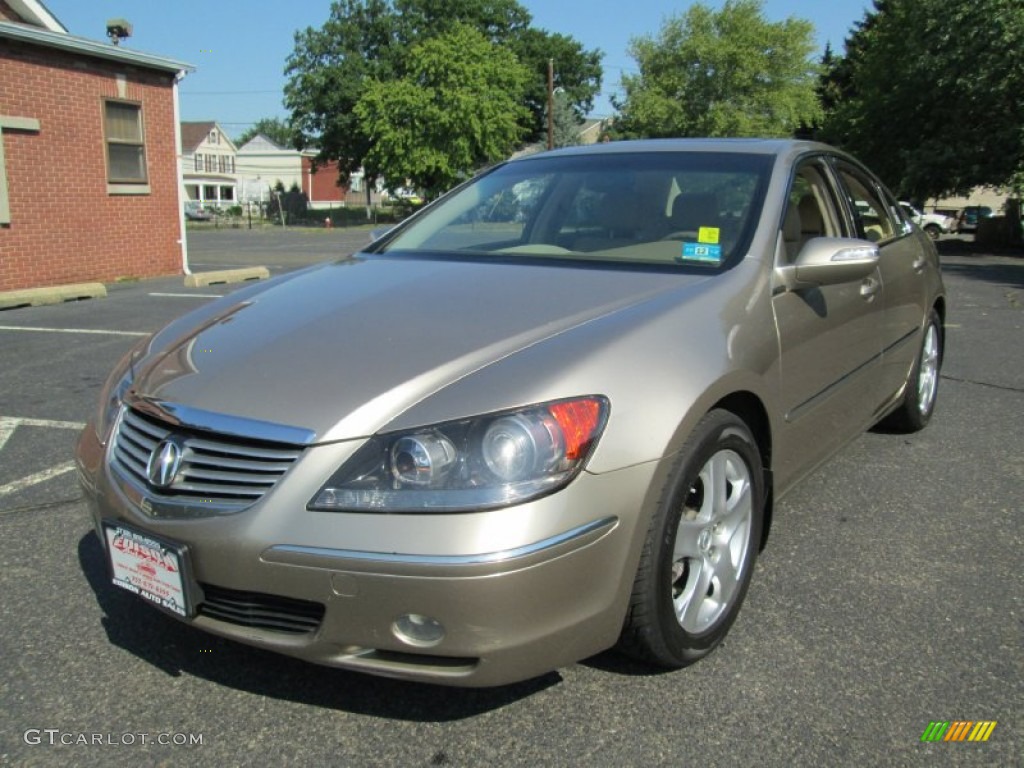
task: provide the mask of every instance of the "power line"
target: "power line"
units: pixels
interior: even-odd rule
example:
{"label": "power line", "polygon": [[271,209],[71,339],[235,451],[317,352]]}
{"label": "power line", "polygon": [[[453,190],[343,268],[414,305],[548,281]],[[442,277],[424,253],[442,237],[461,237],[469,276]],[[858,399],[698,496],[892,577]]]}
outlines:
{"label": "power line", "polygon": [[238,95],[261,94],[283,94],[283,89],[259,90],[241,90],[219,91],[188,91],[184,89],[180,89],[180,95]]}

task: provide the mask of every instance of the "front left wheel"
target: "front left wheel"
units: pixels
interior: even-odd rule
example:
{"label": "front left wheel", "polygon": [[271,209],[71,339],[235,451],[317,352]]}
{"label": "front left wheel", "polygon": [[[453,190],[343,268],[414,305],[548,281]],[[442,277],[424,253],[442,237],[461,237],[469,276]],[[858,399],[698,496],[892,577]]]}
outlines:
{"label": "front left wheel", "polygon": [[744,422],[728,411],[716,410],[703,417],[685,444],[650,525],[635,581],[629,610],[619,646],[625,653],[659,666],[674,668],[685,666],[707,655],[722,641],[737,616],[751,579],[761,538],[765,494],[761,459],[757,444]]}

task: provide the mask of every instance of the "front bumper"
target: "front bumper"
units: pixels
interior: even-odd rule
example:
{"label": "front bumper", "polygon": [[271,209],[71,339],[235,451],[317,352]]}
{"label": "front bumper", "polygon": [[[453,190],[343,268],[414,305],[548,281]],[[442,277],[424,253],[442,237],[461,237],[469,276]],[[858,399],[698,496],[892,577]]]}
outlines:
{"label": "front bumper", "polygon": [[[161,519],[150,516],[124,494],[110,475],[104,448],[90,425],[84,430],[78,448],[79,471],[97,531],[103,520],[115,521],[188,546],[199,612],[186,621],[206,631],[312,662],[391,677],[463,686],[499,685],[532,677],[605,650],[615,643],[620,632],[648,519],[644,507],[657,465],[649,464],[601,475],[582,474],[562,491],[526,504],[494,511],[456,514],[386,514],[310,512],[304,506],[321,482],[357,445],[311,446],[286,477],[258,503],[239,513],[200,519]],[[396,627],[398,618],[412,614],[429,617],[443,626],[443,639],[426,647],[409,641]],[[304,616],[284,630],[274,623],[294,610]]]}

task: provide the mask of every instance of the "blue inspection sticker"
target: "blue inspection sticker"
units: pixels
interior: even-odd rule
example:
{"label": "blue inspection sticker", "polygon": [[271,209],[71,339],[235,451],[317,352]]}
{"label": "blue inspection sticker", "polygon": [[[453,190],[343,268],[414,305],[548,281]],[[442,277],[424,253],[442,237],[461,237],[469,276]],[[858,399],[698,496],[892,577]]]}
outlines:
{"label": "blue inspection sticker", "polygon": [[688,261],[696,261],[719,264],[722,259],[722,246],[717,244],[697,243],[684,243],[682,247],[681,259]]}

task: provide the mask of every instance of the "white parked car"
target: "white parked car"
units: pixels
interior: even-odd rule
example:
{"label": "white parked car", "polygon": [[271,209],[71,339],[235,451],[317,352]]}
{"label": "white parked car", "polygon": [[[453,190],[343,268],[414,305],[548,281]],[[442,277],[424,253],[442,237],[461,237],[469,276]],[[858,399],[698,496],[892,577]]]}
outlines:
{"label": "white parked car", "polygon": [[907,202],[900,200],[900,205],[906,214],[911,219],[935,241],[940,235],[951,232],[954,222],[952,218],[933,213],[923,213]]}

